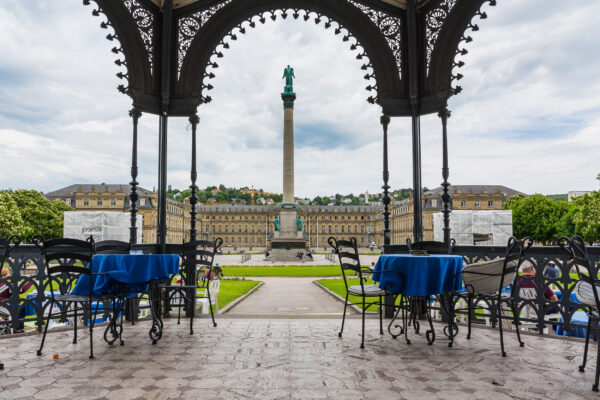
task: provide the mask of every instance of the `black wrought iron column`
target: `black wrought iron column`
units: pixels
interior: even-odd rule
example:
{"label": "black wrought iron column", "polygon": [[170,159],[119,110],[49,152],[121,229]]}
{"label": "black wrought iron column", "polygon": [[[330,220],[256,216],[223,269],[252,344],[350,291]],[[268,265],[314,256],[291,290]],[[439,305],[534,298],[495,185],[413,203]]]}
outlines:
{"label": "black wrought iron column", "polygon": [[450,246],[450,208],[451,196],[449,190],[450,183],[448,181],[449,174],[448,159],[447,127],[447,119],[451,116],[451,112],[445,106],[438,114],[442,121],[443,135],[443,163],[442,172],[443,180],[442,184],[443,190],[442,196],[443,208],[443,218],[444,226],[443,230],[444,234],[444,242],[446,246]]}
{"label": "black wrought iron column", "polygon": [[391,245],[390,222],[390,210],[389,212],[390,198],[389,191],[390,187],[388,183],[389,181],[388,156],[388,128],[390,121],[390,117],[386,115],[382,115],[380,118],[380,122],[383,128],[383,187],[382,185],[383,193],[383,199],[384,209],[383,213],[384,219],[384,245]]}
{"label": "black wrought iron column", "polygon": [[420,116],[412,116],[412,149],[413,171],[413,236],[415,242],[423,240],[422,209],[422,194],[421,171],[421,153],[420,130]]}
{"label": "black wrought iron column", "polygon": [[190,223],[190,240],[195,242],[196,238],[196,210],[197,198],[196,193],[197,189],[196,182],[197,178],[196,161],[196,137],[197,125],[199,122],[199,118],[197,115],[193,115],[189,118],[192,128],[192,153],[191,176],[191,187],[190,185],[191,192],[190,201],[191,209],[190,214],[191,218]]}
{"label": "black wrought iron column", "polygon": [[158,211],[157,236],[160,253],[165,253],[166,249],[167,223],[166,212],[167,200],[167,196],[166,192],[167,188],[167,148],[168,116],[171,88],[171,76],[173,37],[173,0],[165,0],[162,9],[162,28],[163,34],[162,39],[161,60],[161,111],[159,119],[159,148]]}
{"label": "black wrought iron column", "polygon": [[138,183],[136,179],[138,174],[137,157],[137,147],[138,119],[140,118],[141,114],[140,110],[134,107],[128,112],[133,121],[133,132],[132,155],[131,176],[132,180],[130,181],[131,189],[129,197],[131,205],[130,211],[131,215],[130,224],[130,244],[132,245],[137,243],[137,202],[138,198],[137,189]]}

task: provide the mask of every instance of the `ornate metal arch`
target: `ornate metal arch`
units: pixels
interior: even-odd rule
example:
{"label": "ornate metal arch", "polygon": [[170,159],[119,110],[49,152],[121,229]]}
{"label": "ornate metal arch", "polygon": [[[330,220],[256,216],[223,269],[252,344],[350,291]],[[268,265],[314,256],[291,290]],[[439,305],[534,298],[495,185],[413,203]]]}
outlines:
{"label": "ornate metal arch", "polygon": [[368,8],[354,1],[325,2],[318,0],[251,0],[239,1],[225,0],[206,8],[202,8],[176,18],[178,26],[178,56],[179,76],[174,95],[174,101],[184,100],[179,104],[194,108],[198,105],[212,99],[206,93],[211,87],[208,81],[214,76],[213,70],[218,67],[217,60],[229,46],[230,41],[235,40],[247,30],[271,20],[291,18],[307,21],[311,20],[337,35],[341,35],[344,42],[350,42],[350,50],[358,52],[357,58],[367,60],[361,68],[367,73],[363,77],[370,81],[366,89],[375,93],[367,99],[373,104],[381,98],[398,96],[402,94],[400,41],[401,37],[401,20],[399,16]]}
{"label": "ornate metal arch", "polygon": [[[271,19],[283,18],[311,20],[341,36],[343,41],[349,42],[351,50],[359,52],[357,57],[367,59],[363,67],[371,95],[368,101],[380,104],[384,114],[392,116],[418,115],[437,112],[444,108],[449,97],[460,92],[461,88],[452,84],[463,76],[455,70],[465,64],[458,58],[466,53],[463,44],[473,40],[467,33],[478,30],[478,26],[470,21],[475,17],[484,18],[488,15],[480,9],[485,2],[495,6],[496,0],[416,0],[396,1],[366,0],[210,0],[192,2],[168,12],[156,5],[164,3],[157,0],[93,0],[97,5],[91,13],[98,17],[102,12],[108,18],[101,23],[101,28],[110,29],[106,39],[121,43],[113,48],[113,52],[120,56],[114,63],[125,68],[116,74],[128,84],[119,85],[118,89],[132,98],[134,107],[141,111],[179,116],[194,114],[197,106],[210,100],[207,92],[211,87],[209,80],[215,75],[213,71],[229,42],[256,25]],[[409,14],[408,3],[415,5]],[[91,0],[83,0],[84,4],[89,5]]]}

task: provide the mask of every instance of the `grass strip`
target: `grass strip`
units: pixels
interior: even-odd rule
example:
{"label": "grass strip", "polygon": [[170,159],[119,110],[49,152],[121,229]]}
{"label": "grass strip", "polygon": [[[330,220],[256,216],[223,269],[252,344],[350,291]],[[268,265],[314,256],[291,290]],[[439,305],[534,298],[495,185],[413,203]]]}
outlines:
{"label": "grass strip", "polygon": [[221,280],[219,293],[218,294],[218,303],[219,309],[223,308],[233,301],[249,292],[252,289],[260,283],[259,281],[243,280]]}

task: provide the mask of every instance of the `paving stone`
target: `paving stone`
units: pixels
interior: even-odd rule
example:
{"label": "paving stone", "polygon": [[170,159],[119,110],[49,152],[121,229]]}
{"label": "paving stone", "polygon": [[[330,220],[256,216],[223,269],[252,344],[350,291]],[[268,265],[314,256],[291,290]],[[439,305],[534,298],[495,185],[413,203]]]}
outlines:
{"label": "paving stone", "polygon": [[[80,343],[72,345],[72,332],[50,332],[41,358],[35,355],[40,336],[15,337],[0,340],[0,357],[6,368],[0,372],[0,399],[59,399],[71,397],[86,399],[189,399],[208,398],[231,399],[408,399],[539,399],[550,400],[599,399],[590,388],[594,377],[595,343],[590,353],[589,366],[584,374],[577,371],[583,352],[583,342],[524,335],[525,347],[520,349],[512,332],[506,335],[507,359],[499,356],[498,332],[475,327],[472,340],[465,340],[463,327],[452,349],[441,339],[430,347],[423,336],[410,333],[412,345],[378,334],[378,320],[367,319],[366,349],[360,349],[360,320],[347,318],[343,339],[337,338],[340,319],[250,319],[220,318],[217,329],[202,317],[195,321],[195,335],[188,335],[183,326],[166,319],[163,339],[153,347],[148,338],[149,321],[141,321],[133,327],[126,323],[124,333],[127,338],[125,346],[107,346],[99,335],[94,336],[95,359],[90,361],[87,331],[80,332]],[[59,359],[53,359],[52,354],[59,354]]]}

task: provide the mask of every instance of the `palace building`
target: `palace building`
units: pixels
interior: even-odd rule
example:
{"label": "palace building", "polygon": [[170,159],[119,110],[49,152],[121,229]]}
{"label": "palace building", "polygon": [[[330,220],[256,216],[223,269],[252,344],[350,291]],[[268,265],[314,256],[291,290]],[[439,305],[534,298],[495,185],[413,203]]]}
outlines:
{"label": "palace building", "polygon": [[[273,234],[274,228],[273,220],[278,214],[277,206],[228,204],[204,205],[200,204],[196,206],[197,216],[197,239],[209,239],[222,238],[226,247],[245,248],[264,248]],[[356,238],[360,246],[366,247],[373,243],[383,245],[383,226],[382,206],[299,206],[298,213],[303,222],[302,232],[311,248],[327,248],[327,238],[331,236],[341,239]],[[49,200],[62,200],[78,211],[111,211],[130,212],[130,184],[102,184],[76,184],[45,194]],[[507,198],[522,193],[501,185],[457,185],[449,187],[452,198],[451,210],[500,210]],[[404,244],[407,238],[413,239],[413,198],[394,202],[390,206],[391,244]],[[168,199],[167,208],[167,243],[180,243],[189,239],[191,205],[187,202],[182,203]],[[157,192],[139,188],[138,213],[143,216],[143,243],[156,243],[157,215]],[[433,215],[443,210],[442,187],[423,193],[423,240],[433,240]]]}

